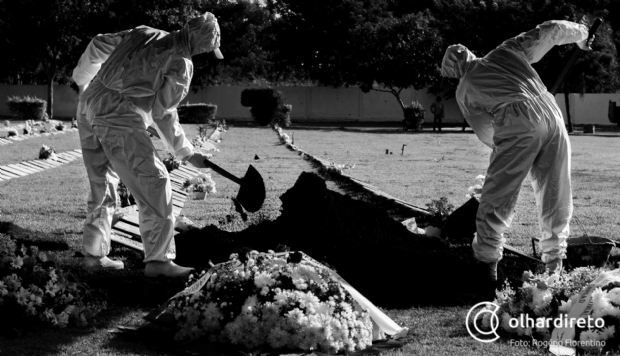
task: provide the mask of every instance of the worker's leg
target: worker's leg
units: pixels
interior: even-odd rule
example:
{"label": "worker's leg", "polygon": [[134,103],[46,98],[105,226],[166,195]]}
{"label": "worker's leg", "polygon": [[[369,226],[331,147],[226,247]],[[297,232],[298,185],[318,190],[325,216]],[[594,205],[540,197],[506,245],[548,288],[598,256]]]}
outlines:
{"label": "worker's leg", "polygon": [[520,188],[536,157],[540,146],[540,132],[537,124],[532,122],[525,117],[511,117],[507,115],[504,119],[496,120],[494,142],[496,146],[491,156],[491,161],[486,175],[476,219],[477,233],[472,245],[475,257],[480,261],[491,264],[501,259],[504,241],[503,232],[510,227]]}
{"label": "worker's leg", "polygon": [[542,260],[552,272],[561,264],[561,260],[565,258],[566,246],[566,240],[569,235],[569,225],[573,211],[571,181],[571,149],[569,140],[562,117],[549,118],[549,138],[533,165],[530,176],[539,212],[539,221],[542,235],[539,243],[539,247],[542,253]]}
{"label": "worker's leg", "polygon": [[78,127],[83,158],[89,180],[90,190],[87,205],[87,213],[83,228],[83,252],[86,257],[84,261],[85,267],[90,268],[100,267],[118,269],[123,267],[122,262],[112,261],[106,258],[110,251],[111,242],[110,237],[112,220],[117,204],[117,187],[119,180],[117,175],[112,169],[103,149],[93,132],[91,127],[85,120],[80,119]]}
{"label": "worker's leg", "polygon": [[442,116],[438,116],[438,131],[441,132],[442,130],[442,121],[443,117]]}
{"label": "worker's leg", "polygon": [[115,170],[136,199],[139,211],[139,220],[141,237],[143,241],[147,276],[151,266],[159,266],[165,269],[161,273],[170,276],[187,275],[191,270],[175,265],[171,262],[175,257],[175,253],[173,237],[174,222],[171,187],[167,171],[165,167],[159,158],[147,132],[143,130],[128,128],[118,128],[96,127],[95,133],[101,138],[105,151]]}
{"label": "worker's leg", "polygon": [[436,131],[436,125],[438,120],[437,116],[434,116],[433,123],[432,127],[434,132]]}

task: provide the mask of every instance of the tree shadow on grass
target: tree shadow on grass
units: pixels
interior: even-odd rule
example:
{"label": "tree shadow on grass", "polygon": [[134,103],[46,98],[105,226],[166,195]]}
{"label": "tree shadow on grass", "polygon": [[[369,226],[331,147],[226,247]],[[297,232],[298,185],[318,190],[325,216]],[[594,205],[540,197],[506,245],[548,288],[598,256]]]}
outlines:
{"label": "tree shadow on grass", "polygon": [[148,310],[143,311],[129,310],[125,308],[116,307],[104,311],[97,316],[97,320],[90,326],[81,328],[75,327],[69,327],[64,329],[48,327],[33,328],[18,336],[7,337],[0,334],[0,343],[2,347],[2,351],[8,355],[38,355],[42,356],[57,355],[62,353],[86,355],[93,355],[98,354],[108,348],[116,350],[121,354],[142,355],[146,356],[155,355],[179,355],[179,351],[169,346],[166,339],[145,338],[141,339],[120,337],[115,334],[110,334],[110,330],[114,329],[118,324],[128,319],[136,319],[131,314],[142,313],[146,314]]}
{"label": "tree shadow on grass", "polygon": [[16,225],[12,222],[8,221],[0,221],[0,233],[6,234],[17,240],[17,242],[22,243],[28,247],[34,245],[43,251],[54,251],[69,250],[69,244],[64,239],[62,234],[54,234],[48,235],[41,232],[27,229]]}

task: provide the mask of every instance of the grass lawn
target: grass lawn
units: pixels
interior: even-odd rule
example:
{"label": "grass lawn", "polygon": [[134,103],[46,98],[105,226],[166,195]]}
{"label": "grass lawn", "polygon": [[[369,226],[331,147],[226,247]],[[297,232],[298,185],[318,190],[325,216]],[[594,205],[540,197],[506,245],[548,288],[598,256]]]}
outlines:
{"label": "grass lawn", "polygon": [[[442,134],[402,132],[399,128],[317,128],[292,127],[284,130],[294,134],[295,144],[307,152],[340,164],[357,164],[349,173],[380,188],[392,195],[422,207],[431,200],[446,196],[456,207],[466,201],[465,195],[474,178],[485,171],[490,150],[480,143],[474,135],[448,131]],[[178,354],[153,343],[129,341],[107,332],[118,324],[140,324],[142,316],[181,288],[182,282],[147,280],[143,277],[141,255],[125,248],[115,248],[112,255],[125,261],[126,271],[90,274],[76,270],[80,277],[92,286],[108,289],[109,308],[91,327],[60,330],[45,329],[28,332],[18,338],[0,337],[0,355],[171,355]],[[19,227],[21,236],[44,244],[47,250],[55,250],[64,268],[76,267],[81,260],[73,255],[80,250],[82,221],[85,217],[88,184],[83,162],[76,160],[61,167],[0,183],[0,221],[12,222]],[[267,188],[267,201],[262,211],[250,215],[247,222],[242,222],[229,199],[237,193],[237,185],[213,174],[219,192],[203,201],[187,201],[182,213],[200,226],[211,224],[230,230],[240,229],[263,219],[276,219],[280,208],[279,195],[291,187],[301,172],[312,170],[310,164],[278,143],[277,135],[269,128],[231,127],[224,137],[212,161],[241,177],[250,163],[263,175]],[[620,136],[603,134],[594,136],[572,136],[575,214],[590,234],[618,238],[620,231],[620,159],[616,156],[620,150]],[[464,319],[469,307],[437,307],[385,311],[400,325],[409,327],[411,340],[403,349],[389,354],[442,355],[494,355],[499,354],[536,355],[544,353],[534,348],[519,348],[504,342],[482,344],[470,338],[464,326]],[[538,235],[533,194],[528,184],[524,184],[517,208],[517,213],[508,238],[510,243],[531,254],[530,237]],[[67,147],[56,151],[80,148],[76,133],[43,138],[35,138],[13,144],[24,152],[37,152],[46,139],[59,139],[52,147]],[[403,294],[433,287],[416,285],[415,275],[424,271],[403,271]],[[12,163],[15,153],[0,147],[0,165]],[[195,126],[183,125],[190,138],[197,134]],[[579,226],[574,226],[573,232],[581,234]],[[400,148],[407,143],[403,156]],[[386,148],[394,153],[385,155]],[[31,155],[20,160],[33,159]]]}
{"label": "grass lawn", "polygon": [[[475,177],[486,172],[491,151],[488,147],[479,141],[469,128],[465,134],[458,129],[446,129],[442,134],[430,132],[404,132],[399,128],[345,128],[323,127],[290,127],[284,131],[294,135],[295,145],[316,156],[340,164],[356,164],[347,173],[375,186],[389,194],[418,206],[423,207],[432,200],[445,196],[457,208],[468,200],[466,196],[468,187],[474,184]],[[571,135],[572,157],[572,176],[575,220],[572,225],[572,234],[609,237],[620,241],[620,132],[591,135]],[[522,187],[512,225],[506,234],[509,243],[531,255],[531,237],[540,235],[534,194],[527,178]],[[385,155],[386,149],[393,153]],[[404,144],[404,154],[400,154]]]}

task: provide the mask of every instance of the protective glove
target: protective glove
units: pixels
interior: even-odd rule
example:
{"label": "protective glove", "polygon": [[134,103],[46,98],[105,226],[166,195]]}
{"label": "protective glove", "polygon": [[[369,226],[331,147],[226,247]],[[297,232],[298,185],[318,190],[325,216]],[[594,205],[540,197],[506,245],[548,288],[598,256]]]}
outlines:
{"label": "protective glove", "polygon": [[596,36],[594,34],[591,39],[589,41],[586,39],[583,40],[575,43],[579,46],[580,50],[581,49],[585,51],[592,51],[591,45],[593,41]]}
{"label": "protective glove", "polygon": [[209,168],[209,166],[205,165],[204,161],[208,159],[211,155],[208,155],[204,153],[197,151],[196,151],[186,160],[196,168]]}

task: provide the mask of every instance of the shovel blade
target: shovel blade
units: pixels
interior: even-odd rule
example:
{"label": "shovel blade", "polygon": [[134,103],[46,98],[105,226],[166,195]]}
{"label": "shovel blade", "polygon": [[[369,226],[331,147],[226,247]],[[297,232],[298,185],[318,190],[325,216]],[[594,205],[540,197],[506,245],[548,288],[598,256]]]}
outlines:
{"label": "shovel blade", "polygon": [[266,192],[263,179],[259,172],[251,165],[250,165],[244,177],[242,178],[239,191],[236,198],[239,203],[249,212],[257,212],[262,206],[266,196]]}

